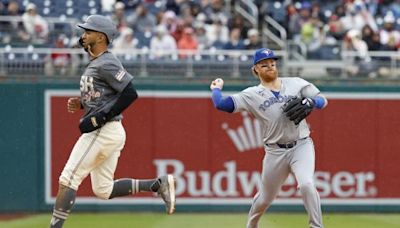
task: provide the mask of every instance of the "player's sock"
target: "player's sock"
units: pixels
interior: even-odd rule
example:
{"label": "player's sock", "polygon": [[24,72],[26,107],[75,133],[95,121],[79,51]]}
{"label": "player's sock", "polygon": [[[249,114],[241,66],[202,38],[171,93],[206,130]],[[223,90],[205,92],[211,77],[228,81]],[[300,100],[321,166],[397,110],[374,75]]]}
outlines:
{"label": "player's sock", "polygon": [[149,180],[138,180],[139,182],[139,191],[148,191],[157,192],[160,186],[160,182],[161,183],[159,179],[153,179]]}
{"label": "player's sock", "polygon": [[109,198],[110,199],[117,197],[129,195],[134,194],[139,191],[138,190],[136,184],[135,185],[136,180],[132,179],[125,178],[123,179],[115,180],[114,183],[112,192]]}
{"label": "player's sock", "polygon": [[62,227],[70,212],[75,202],[76,195],[76,191],[72,189],[62,185],[60,185],[55,204],[52,217],[50,224],[50,228],[60,228]]}
{"label": "player's sock", "polygon": [[131,179],[123,178],[125,179],[121,179],[114,181],[113,189],[109,199],[116,197],[124,196],[137,193],[138,192],[157,192],[160,186],[160,181],[157,179],[141,180]]}

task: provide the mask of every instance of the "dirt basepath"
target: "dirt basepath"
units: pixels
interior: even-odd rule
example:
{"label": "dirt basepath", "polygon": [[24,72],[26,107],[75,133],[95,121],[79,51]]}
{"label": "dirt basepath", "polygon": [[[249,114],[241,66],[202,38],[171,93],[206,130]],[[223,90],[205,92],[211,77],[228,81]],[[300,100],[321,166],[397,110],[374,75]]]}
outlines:
{"label": "dirt basepath", "polygon": [[0,212],[0,221],[8,221],[16,219],[18,219],[30,216],[31,214],[16,213],[12,214],[1,214]]}

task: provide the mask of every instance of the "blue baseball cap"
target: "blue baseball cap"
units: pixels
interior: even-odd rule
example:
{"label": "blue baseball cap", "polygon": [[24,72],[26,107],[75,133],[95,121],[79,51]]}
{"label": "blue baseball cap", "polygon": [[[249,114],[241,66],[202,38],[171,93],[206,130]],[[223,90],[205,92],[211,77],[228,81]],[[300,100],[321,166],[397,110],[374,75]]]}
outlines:
{"label": "blue baseball cap", "polygon": [[263,60],[267,59],[271,59],[278,60],[278,58],[277,58],[272,50],[266,48],[262,48],[257,50],[256,51],[253,58],[253,65],[254,65]]}

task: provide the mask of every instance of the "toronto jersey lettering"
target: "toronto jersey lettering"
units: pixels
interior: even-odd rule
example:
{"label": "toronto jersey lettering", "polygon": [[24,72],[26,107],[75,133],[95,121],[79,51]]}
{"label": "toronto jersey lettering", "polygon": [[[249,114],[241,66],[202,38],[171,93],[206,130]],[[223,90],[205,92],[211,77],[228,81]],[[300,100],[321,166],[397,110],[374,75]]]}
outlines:
{"label": "toronto jersey lettering", "polygon": [[277,143],[286,143],[295,141],[309,136],[310,132],[309,128],[305,120],[301,121],[299,125],[296,125],[283,114],[281,107],[287,100],[294,96],[301,97],[314,97],[321,92],[312,84],[298,77],[282,77],[277,80],[281,80],[281,88],[278,93],[271,90],[261,85],[250,87],[236,94],[232,95],[233,100],[235,104],[235,112],[246,111],[251,112],[258,120],[259,118],[262,128],[262,135],[264,143],[272,144]]}
{"label": "toronto jersey lettering", "polygon": [[[81,98],[81,102],[85,110],[85,114],[82,118],[90,114],[103,111],[103,112],[108,113],[111,108],[114,104],[122,91],[133,78],[133,76],[129,74],[115,56],[109,52],[105,52],[105,53],[94,59],[90,62],[81,78],[80,84]],[[113,118],[114,120],[118,120],[123,117],[120,115]]]}

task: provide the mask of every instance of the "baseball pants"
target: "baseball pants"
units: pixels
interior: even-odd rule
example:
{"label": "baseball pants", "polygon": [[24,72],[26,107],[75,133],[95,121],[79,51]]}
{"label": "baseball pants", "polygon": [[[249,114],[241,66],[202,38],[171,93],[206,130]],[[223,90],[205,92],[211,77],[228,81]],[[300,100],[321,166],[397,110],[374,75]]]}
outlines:
{"label": "baseball pants", "polygon": [[258,228],[259,220],[263,213],[268,209],[272,202],[276,197],[282,185],[290,173],[293,173],[295,177],[302,196],[302,198],[304,205],[309,217],[309,224],[311,228],[323,227],[322,220],[322,215],[319,195],[314,185],[313,176],[315,169],[315,154],[314,145],[311,138],[306,138],[298,141],[297,145],[290,149],[286,149],[266,147],[267,152],[266,153],[263,161],[262,180],[262,187],[255,196],[253,200],[252,206],[249,212],[247,224],[247,228]]}
{"label": "baseball pants", "polygon": [[74,146],[69,158],[69,159],[64,168],[59,179],[59,183],[70,188],[77,190],[84,179],[90,174],[93,191],[97,197],[104,199],[108,199],[112,191],[114,182],[114,175],[120,154],[120,152],[123,148],[125,143],[126,137],[125,131],[121,121],[112,121],[107,123],[101,128],[89,133],[82,134]]}

